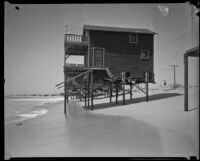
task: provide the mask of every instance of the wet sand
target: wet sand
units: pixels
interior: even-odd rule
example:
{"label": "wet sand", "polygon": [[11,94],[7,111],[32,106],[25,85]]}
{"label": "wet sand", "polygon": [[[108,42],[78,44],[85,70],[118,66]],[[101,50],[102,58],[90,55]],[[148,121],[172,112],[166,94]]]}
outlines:
{"label": "wet sand", "polygon": [[5,126],[5,144],[6,158],[13,157],[102,157],[122,157],[120,156],[129,157],[159,157],[176,156],[186,157],[198,154],[197,143],[197,126],[194,122],[197,118],[197,114],[198,110],[194,110],[189,113],[182,112],[183,109],[182,104],[183,94],[172,98],[168,98],[149,102],[143,102],[135,104],[130,104],[123,106],[114,107],[91,111],[85,111],[80,105],[80,103],[71,101],[69,104],[67,116],[64,115],[63,102],[52,105],[48,108],[49,112],[45,115],[29,120],[23,121],[22,125],[10,124]]}

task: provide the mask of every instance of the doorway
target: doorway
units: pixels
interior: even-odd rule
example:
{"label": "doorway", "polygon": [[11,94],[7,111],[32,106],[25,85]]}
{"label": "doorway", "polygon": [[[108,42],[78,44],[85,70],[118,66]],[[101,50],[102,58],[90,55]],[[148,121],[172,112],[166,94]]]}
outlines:
{"label": "doorway", "polygon": [[100,47],[93,47],[93,67],[95,67],[99,68],[104,67],[104,59],[105,49]]}

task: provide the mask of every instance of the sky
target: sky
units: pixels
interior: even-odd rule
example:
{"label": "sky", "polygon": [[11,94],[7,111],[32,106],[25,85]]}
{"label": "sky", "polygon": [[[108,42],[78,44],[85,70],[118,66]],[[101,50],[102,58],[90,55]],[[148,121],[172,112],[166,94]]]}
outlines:
{"label": "sky", "polygon": [[[65,25],[80,26],[81,29],[84,24],[94,25],[135,28],[147,28],[157,33],[154,37],[154,66],[155,80],[158,85],[163,84],[163,79],[169,84],[173,83],[173,71],[170,65],[175,64],[179,66],[176,69],[176,79],[177,83],[184,84],[184,66],[183,55],[185,51],[198,45],[199,43],[199,20],[197,15],[195,15],[195,10],[193,6],[187,3],[171,4],[19,4],[10,4],[5,2],[4,40],[4,73],[5,81],[4,88],[5,94],[50,94],[63,92],[63,89],[58,89],[54,86],[64,80],[63,66],[64,64],[64,41]],[[197,85],[199,80],[198,71],[199,62],[197,58],[189,58],[189,85]],[[72,57],[68,60],[72,63],[81,63],[82,59],[76,57]],[[21,9],[15,10],[16,5]]]}

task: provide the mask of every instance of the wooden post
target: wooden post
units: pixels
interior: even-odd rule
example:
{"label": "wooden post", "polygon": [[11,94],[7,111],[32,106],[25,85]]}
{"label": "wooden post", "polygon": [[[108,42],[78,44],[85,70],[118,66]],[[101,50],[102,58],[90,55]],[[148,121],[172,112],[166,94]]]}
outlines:
{"label": "wooden post", "polygon": [[94,84],[93,85],[94,81],[93,83],[94,78],[93,77],[93,70],[91,70],[91,110],[93,110],[93,86]]}
{"label": "wooden post", "polygon": [[89,109],[90,108],[89,103],[90,91],[90,84],[89,80],[90,76],[90,73],[88,73],[88,85],[87,83],[88,87],[87,85],[88,95],[88,105],[87,109]]}
{"label": "wooden post", "polygon": [[[64,69],[64,112],[66,115],[66,73]],[[64,56],[64,68],[65,70],[66,58],[66,51],[65,51]],[[65,49],[65,48],[64,46],[64,51]]]}
{"label": "wooden post", "polygon": [[80,92],[79,94],[78,97],[79,95],[79,100],[82,101],[82,96]]}
{"label": "wooden post", "polygon": [[145,72],[145,76],[146,90],[146,102],[148,102],[149,101],[148,88],[149,77],[149,73],[147,72]]}
{"label": "wooden post", "polygon": [[106,89],[106,97],[109,97],[109,89]]}
{"label": "wooden post", "polygon": [[125,105],[125,72],[122,72],[122,80],[123,86],[122,84],[123,88],[122,86],[123,90],[123,105]]}
{"label": "wooden post", "polygon": [[188,111],[188,56],[186,56],[188,55],[184,56],[184,111]]}
{"label": "wooden post", "polygon": [[67,81],[66,83],[66,87],[65,85],[66,93],[66,98],[68,104],[69,102],[69,92],[67,84]]}
{"label": "wooden post", "polygon": [[130,98],[132,101],[132,84],[130,84]]}
{"label": "wooden post", "polygon": [[66,88],[64,88],[64,112],[66,115]]}
{"label": "wooden post", "polygon": [[86,95],[87,82],[85,80],[85,91],[84,96],[85,104],[85,108],[87,105],[87,93]]}
{"label": "wooden post", "polygon": [[112,103],[112,83],[110,83],[110,103]]}
{"label": "wooden post", "polygon": [[116,87],[115,91],[116,89],[116,105],[118,102],[118,85],[116,81],[116,85],[115,83]]}
{"label": "wooden post", "polygon": [[90,66],[90,53],[91,49],[90,44],[90,31],[88,30],[86,34],[87,34],[88,38],[87,36],[88,40],[88,52],[87,56],[88,54],[88,58],[87,63],[88,61],[87,65],[89,68]]}
{"label": "wooden post", "polygon": [[66,75],[64,75],[64,112],[66,115],[66,104],[67,92],[67,88],[66,79]]}
{"label": "wooden post", "polygon": [[[67,92],[67,98],[67,103],[69,103],[69,92]],[[67,87],[66,86],[66,91],[67,91]]]}

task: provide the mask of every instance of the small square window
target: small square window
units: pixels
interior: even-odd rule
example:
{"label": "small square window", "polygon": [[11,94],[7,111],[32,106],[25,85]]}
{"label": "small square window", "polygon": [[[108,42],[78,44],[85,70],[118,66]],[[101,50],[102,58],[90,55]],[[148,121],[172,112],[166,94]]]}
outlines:
{"label": "small square window", "polygon": [[142,50],[141,53],[141,59],[145,59],[148,60],[149,58],[149,51],[147,50]]}
{"label": "small square window", "polygon": [[129,43],[137,43],[137,34],[131,33],[129,35]]}

